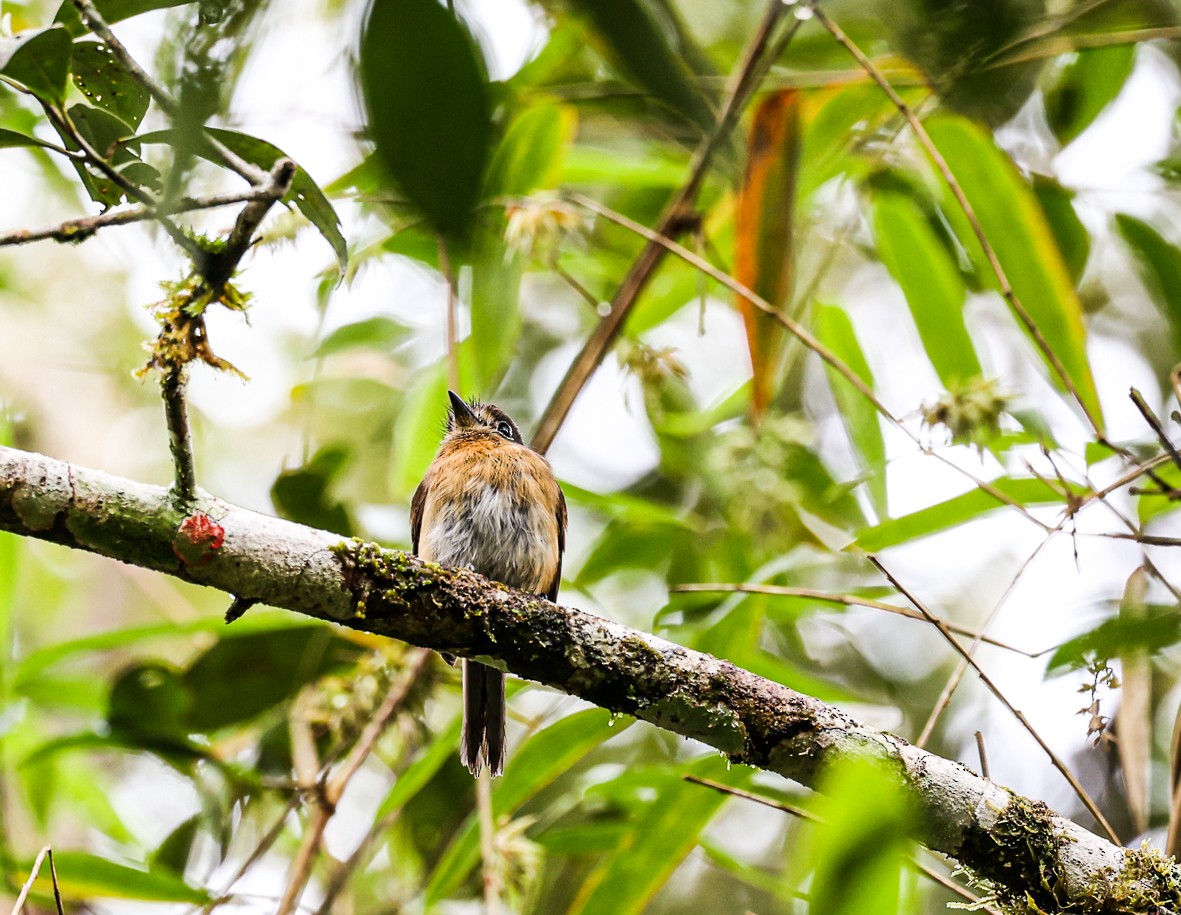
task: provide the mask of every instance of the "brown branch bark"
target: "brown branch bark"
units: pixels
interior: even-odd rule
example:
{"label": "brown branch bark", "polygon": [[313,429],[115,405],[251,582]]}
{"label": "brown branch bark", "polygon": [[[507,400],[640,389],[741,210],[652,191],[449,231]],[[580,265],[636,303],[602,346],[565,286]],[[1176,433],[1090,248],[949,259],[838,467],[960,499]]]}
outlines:
{"label": "brown branch bark", "polygon": [[[443,568],[408,555],[240,509],[202,493],[186,516],[164,488],[121,479],[35,454],[0,447],[0,529],[85,550],[331,622],[486,662],[716,748],[735,762],[755,766],[811,786],[829,761],[869,753],[890,768],[921,814],[914,837],[994,882],[1008,898],[1027,900],[1042,910],[1113,913],[1181,910],[1181,869],[1154,851],[1119,848],[1034,802],[888,733],[874,730],[832,707],[721,660],[610,621],[501,586],[469,572]],[[181,530],[204,530],[206,548],[203,555]]]}

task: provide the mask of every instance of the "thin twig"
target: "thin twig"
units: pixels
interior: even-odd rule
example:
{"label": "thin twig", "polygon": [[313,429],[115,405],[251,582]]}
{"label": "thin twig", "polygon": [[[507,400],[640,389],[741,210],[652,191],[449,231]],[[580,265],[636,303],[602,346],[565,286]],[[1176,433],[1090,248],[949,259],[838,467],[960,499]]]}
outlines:
{"label": "thin twig", "polygon": [[[771,46],[771,39],[786,10],[781,0],[770,0],[765,13],[731,81],[731,87],[715,127],[701,142],[695,151],[688,179],[666,207],[658,223],[660,236],[675,235],[678,226],[692,207],[714,154],[732,128],[772,60],[780,56],[801,24],[794,19],[779,41]],[[665,248],[650,239],[617,289],[608,313],[598,325],[570,366],[541,417],[530,446],[542,454],[548,449],[578,395],[609,350],[638,298],[664,257]]]}
{"label": "thin twig", "polygon": [[1181,455],[1168,437],[1160,421],[1136,388],[1132,387],[1128,395],[1146,422],[1153,430],[1165,451],[1176,466],[1181,470]]}
{"label": "thin twig", "polygon": [[[684,583],[669,587],[670,593],[752,593],[809,599],[823,602],[874,609],[925,622],[925,617],[916,611],[868,598],[851,595],[836,594],[809,589],[783,586],[748,583]],[[1032,658],[1037,656],[1037,652],[1031,652],[1015,647],[984,634],[952,622],[945,623],[952,632],[969,637],[978,637],[988,644]]]}
{"label": "thin twig", "polygon": [[292,867],[288,884],[275,915],[290,915],[294,910],[311,875],[311,870],[325,830],[349,782],[369,756],[381,735],[399,712],[430,658],[431,652],[421,649],[416,649],[406,654],[402,679],[386,696],[382,704],[373,715],[338,771],[330,778],[322,778],[316,793],[316,809],[314,819],[308,826]]}
{"label": "thin twig", "polygon": [[1076,401],[1097,435],[1104,437],[1103,427],[1079,392],[1061,360],[1014,291],[1003,267],[977,216],[973,207],[951,169],[914,112],[877,68],[873,62],[813,0],[809,5],[816,19],[858,62],[874,80],[908,122],[919,142],[945,181],[963,212],[997,281],[1001,293],[1063,385]]}
{"label": "thin twig", "polygon": [[[170,119],[176,122],[183,114],[178,103],[138,64],[107,24],[91,0],[72,0],[87,28],[101,39],[129,73],[151,96]],[[268,175],[266,170],[241,158],[214,137],[205,134],[203,140],[227,166],[253,185],[260,186],[267,184]]]}
{"label": "thin twig", "polygon": [[196,500],[196,477],[185,395],[187,383],[187,368],[182,364],[170,370],[161,380],[161,390],[165,408],[165,416],[170,448],[174,467],[174,494],[179,504],[187,506]]}
{"label": "thin twig", "polygon": [[994,61],[982,64],[978,69],[986,71],[1016,64],[1044,59],[1082,50],[1142,43],[1157,40],[1175,40],[1181,37],[1181,26],[1162,26],[1153,28],[1131,29],[1107,33],[1081,34],[1063,38],[1054,38],[1034,46],[1028,50],[998,58]]}
{"label": "thin twig", "polygon": [[49,862],[53,890],[57,912],[61,915],[64,915],[64,909],[53,859],[51,846],[47,845],[40,850],[34,861],[29,878],[23,885],[11,911],[11,915],[19,915],[21,910],[46,858]]}
{"label": "thin twig", "polygon": [[482,861],[482,885],[484,904],[484,915],[498,915],[500,906],[500,871],[496,851],[496,826],[493,813],[491,779],[490,773],[485,768],[477,777],[475,790],[480,836],[480,849]]}
{"label": "thin twig", "polygon": [[990,778],[989,765],[983,733],[978,730],[975,733],[975,737],[980,765],[980,773],[985,778]]}
{"label": "thin twig", "polygon": [[1020,710],[1014,707],[992,680],[979,666],[938,617],[931,613],[921,601],[900,583],[875,555],[867,555],[869,560],[903,596],[907,598],[940,632],[956,652],[975,670],[981,681],[990,691],[1022,725],[1044,751],[1053,764],[1065,778],[1094,819],[1116,845],[1122,844],[1114,830],[1085,789],[1070,770],[1053,751]]}
{"label": "thin twig", "polygon": [[[956,668],[946,682],[915,743],[917,746],[924,747],[933,733],[939,719],[950,703],[953,696],[969,667],[969,661],[961,658]],[[980,629],[981,634],[986,632],[1010,597],[1025,573],[1042,550],[1047,546],[1056,531],[1047,536],[1023,562],[999,599],[992,608]],[[982,641],[978,636],[967,649],[968,658],[974,657]],[[1034,652],[1033,657],[1041,656],[1046,651]]]}
{"label": "thin twig", "polygon": [[[766,797],[705,778],[689,774],[681,776],[683,780],[726,794],[763,805],[814,823],[824,822],[817,815],[803,808]],[[919,873],[974,904],[978,904],[981,900],[965,888],[913,858],[908,858],[906,863]],[[984,904],[978,910],[1000,915],[998,911]]]}
{"label": "thin twig", "polygon": [[75,243],[88,239],[100,229],[110,226],[120,226],[158,218],[163,215],[171,215],[247,202],[257,198],[260,192],[257,188],[244,191],[197,198],[185,198],[148,205],[142,205],[119,211],[110,211],[92,216],[73,219],[38,229],[19,229],[0,234],[0,247],[25,244],[50,239],[65,243]]}
{"label": "thin twig", "polygon": [[229,280],[253,242],[255,232],[272,206],[286,195],[298,170],[296,162],[284,156],[274,163],[266,178],[258,187],[257,192],[240,212],[223,249],[215,255],[205,255],[204,262],[197,262],[207,285],[215,298]]}

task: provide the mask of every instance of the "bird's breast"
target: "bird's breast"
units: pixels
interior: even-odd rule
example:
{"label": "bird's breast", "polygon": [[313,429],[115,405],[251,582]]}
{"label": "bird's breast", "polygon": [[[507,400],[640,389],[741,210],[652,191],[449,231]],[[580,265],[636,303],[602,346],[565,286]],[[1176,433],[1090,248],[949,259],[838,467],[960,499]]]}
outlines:
{"label": "bird's breast", "polygon": [[537,592],[547,591],[556,572],[558,559],[558,536],[553,476],[543,459],[521,448],[521,454],[463,456],[459,453],[438,459],[424,506],[419,552],[423,558],[446,565],[464,567],[511,586]]}

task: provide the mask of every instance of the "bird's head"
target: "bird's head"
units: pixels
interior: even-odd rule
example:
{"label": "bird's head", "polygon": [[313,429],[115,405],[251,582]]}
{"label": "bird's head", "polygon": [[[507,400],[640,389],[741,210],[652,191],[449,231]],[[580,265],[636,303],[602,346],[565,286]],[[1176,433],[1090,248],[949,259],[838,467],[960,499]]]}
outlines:
{"label": "bird's head", "polygon": [[503,439],[520,445],[524,444],[520,431],[514,421],[503,411],[495,405],[476,402],[466,402],[453,391],[448,391],[451,407],[447,422],[447,439],[462,438],[469,439],[484,438]]}

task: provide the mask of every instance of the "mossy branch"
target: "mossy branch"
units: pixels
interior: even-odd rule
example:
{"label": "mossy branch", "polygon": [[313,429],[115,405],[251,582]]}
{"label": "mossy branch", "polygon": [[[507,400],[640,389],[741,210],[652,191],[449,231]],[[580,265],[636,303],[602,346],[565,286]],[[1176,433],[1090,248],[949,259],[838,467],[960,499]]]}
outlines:
{"label": "mossy branch", "polygon": [[733,761],[765,769],[810,786],[830,760],[868,752],[889,767],[922,815],[915,838],[991,881],[1014,910],[1110,913],[1181,912],[1181,869],[1157,851],[1119,848],[1034,802],[890,734],[874,730],[830,706],[720,660],[640,631],[493,583],[473,573],[441,567],[408,555],[241,509],[200,492],[192,506],[180,507],[165,488],[121,479],[31,453],[0,447],[0,529],[92,552],[330,622],[482,661],[719,749]]}

